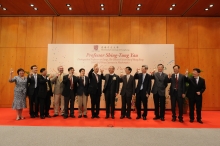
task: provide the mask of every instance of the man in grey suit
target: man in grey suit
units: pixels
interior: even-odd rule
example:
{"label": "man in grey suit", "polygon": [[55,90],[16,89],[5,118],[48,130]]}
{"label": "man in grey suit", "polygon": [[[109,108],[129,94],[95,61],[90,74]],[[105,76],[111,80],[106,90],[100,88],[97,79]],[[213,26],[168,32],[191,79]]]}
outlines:
{"label": "man in grey suit", "polygon": [[179,122],[183,123],[183,101],[185,97],[185,87],[186,89],[185,80],[185,76],[179,73],[180,66],[179,65],[175,65],[173,66],[174,74],[169,74],[168,79],[169,77],[169,83],[171,83],[170,90],[171,101],[172,117],[172,121],[175,122],[176,120],[176,102],[178,103],[179,113],[179,117],[178,115]]}
{"label": "man in grey suit", "polygon": [[[168,75],[164,73],[163,74],[164,65],[162,64],[158,64],[157,69],[158,67],[158,72],[155,73],[155,71],[152,72],[151,78],[154,79],[154,84],[152,90],[154,100],[155,112],[155,117],[153,118],[154,120],[161,119],[161,121],[165,121],[164,117],[165,115],[165,90],[168,84]],[[160,112],[159,110],[160,108]]]}
{"label": "man in grey suit", "polygon": [[51,77],[51,83],[54,84],[54,92],[53,90],[54,96],[54,117],[58,116],[59,114],[60,106],[61,108],[61,115],[65,114],[64,113],[64,96],[62,96],[63,88],[64,88],[63,85],[64,87],[63,82],[63,76],[67,75],[63,73],[64,68],[62,67],[64,66],[60,66],[56,69],[58,69],[58,73],[54,74],[53,77],[52,79]]}
{"label": "man in grey suit", "polygon": [[[122,104],[121,115],[120,119],[126,118],[125,117],[125,116],[129,119],[131,119],[130,115],[131,109],[131,105],[132,95],[134,98],[135,92],[135,81],[134,76],[133,76],[130,74],[132,70],[131,67],[126,67],[125,70],[126,75],[121,75],[119,81],[123,83],[123,84],[120,95],[121,95],[122,99]],[[127,108],[126,110],[126,106],[127,104]]]}

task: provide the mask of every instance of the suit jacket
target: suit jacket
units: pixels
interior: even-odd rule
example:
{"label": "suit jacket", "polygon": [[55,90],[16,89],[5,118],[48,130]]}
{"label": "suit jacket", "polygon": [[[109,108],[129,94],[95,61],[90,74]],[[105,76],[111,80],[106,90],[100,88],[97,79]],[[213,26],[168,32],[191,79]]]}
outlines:
{"label": "suit jacket", "polygon": [[98,74],[97,73],[98,77],[98,83],[95,75],[93,72],[94,71],[93,68],[92,68],[89,73],[88,75],[90,83],[89,84],[89,89],[88,87],[89,94],[98,94],[96,95],[101,96],[102,81],[101,76]]}
{"label": "suit jacket", "polygon": [[[177,89],[178,93],[178,96],[181,97],[182,97],[182,94],[185,94],[186,85],[185,80],[185,76],[181,74],[179,74],[178,83],[177,88],[178,86],[178,91]],[[171,78],[169,79],[168,80],[169,83],[171,83],[170,88],[170,93],[169,93],[172,97],[174,90],[174,89],[176,86],[176,81],[175,74],[172,74]]]}
{"label": "suit jacket", "polygon": [[103,88],[103,93],[106,93],[107,89],[108,82],[110,82],[110,92],[113,93],[119,93],[119,76],[115,74],[113,76],[111,81],[109,81],[109,78],[110,74],[106,74],[105,77],[102,73],[101,75],[101,77],[104,81],[105,79],[104,90]]}
{"label": "suit jacket", "polygon": [[[190,83],[189,84],[187,94],[186,96],[189,98],[193,98],[195,95],[203,97],[202,96],[202,95],[206,88],[205,81],[203,78],[199,77],[199,80],[197,85],[196,81],[194,77],[185,77],[186,82]],[[196,92],[200,92],[202,94],[198,95],[196,94]]]}
{"label": "suit jacket", "polygon": [[70,92],[74,92],[75,96],[77,92],[77,86],[78,78],[77,77],[73,75],[73,85],[74,87],[72,91],[70,88],[71,83],[70,85],[70,79],[67,77],[70,75],[66,75],[64,76],[63,77],[63,82],[64,86],[62,94],[64,97],[68,97],[70,94]]}
{"label": "suit jacket", "polygon": [[[30,79],[29,75],[27,78],[27,85],[28,89],[27,87],[27,93],[29,94],[26,94],[30,97],[33,96],[35,88],[35,80],[33,74]],[[36,90],[38,90],[40,76],[42,75],[37,74],[37,85]]]}
{"label": "suit jacket", "polygon": [[123,83],[123,84],[120,94],[122,96],[126,95],[125,94],[130,97],[133,95],[135,95],[135,81],[134,76],[130,75],[128,82],[127,79],[127,75],[122,76],[124,77],[119,78],[119,81]]}
{"label": "suit jacket", "polygon": [[[57,78],[57,74],[52,75],[54,76],[51,80],[51,82],[54,86],[53,93],[57,95],[58,94],[62,94],[63,88],[64,86],[62,80],[59,80],[58,76]],[[64,76],[67,74],[63,73],[63,77]]]}
{"label": "suit jacket", "polygon": [[81,77],[78,77],[78,82],[77,91],[77,95],[82,96],[83,94],[84,93],[87,97],[89,95],[88,91],[89,83],[89,79],[86,75],[85,78],[85,86]]}
{"label": "suit jacket", "polygon": [[[151,87],[151,76],[150,75],[146,73],[143,84],[143,88],[142,91],[146,92],[146,94],[150,95]],[[138,81],[136,89],[136,94],[140,92],[141,84],[142,86],[143,77],[143,73],[138,73],[140,74],[136,73],[134,77],[136,79],[138,79]]]}
{"label": "suit jacket", "polygon": [[154,84],[152,89],[152,93],[155,94],[158,92],[159,95],[161,96],[165,96],[165,90],[168,84],[168,75],[162,72],[161,77],[160,74],[161,73],[157,72],[155,73],[151,76],[151,79],[154,79]]}
{"label": "suit jacket", "polygon": [[[47,76],[45,79],[42,75],[39,77],[39,87],[38,96],[41,98],[46,98],[47,93],[49,92],[49,95],[52,96],[53,96],[51,84],[50,80],[47,80]],[[47,91],[47,83],[49,87],[49,91]]]}

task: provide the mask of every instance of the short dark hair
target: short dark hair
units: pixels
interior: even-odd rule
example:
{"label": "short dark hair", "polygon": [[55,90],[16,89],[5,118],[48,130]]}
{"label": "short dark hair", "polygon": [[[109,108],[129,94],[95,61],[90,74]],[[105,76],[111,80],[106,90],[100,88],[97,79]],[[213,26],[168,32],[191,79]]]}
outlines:
{"label": "short dark hair", "polygon": [[147,65],[143,65],[141,66],[146,68],[144,69],[148,69],[148,66]]}
{"label": "short dark hair", "polygon": [[34,67],[38,67],[36,65],[32,65],[30,69],[32,70]]}
{"label": "short dark hair", "polygon": [[125,68],[127,69],[131,72],[130,73],[132,72],[132,68],[128,66]]}
{"label": "short dark hair", "polygon": [[24,72],[24,69],[20,68],[17,70],[17,74],[19,75],[19,72],[22,71]]}
{"label": "short dark hair", "polygon": [[194,68],[193,71],[197,71],[199,73],[202,71],[198,68]]}
{"label": "short dark hair", "polygon": [[156,66],[160,66],[161,65],[164,69],[164,65],[163,64],[159,64]]}
{"label": "short dark hair", "polygon": [[40,73],[44,72],[46,69],[45,68],[41,68],[40,71]]}
{"label": "short dark hair", "polygon": [[174,64],[173,69],[176,67],[178,67],[179,70],[180,68],[180,66],[179,65],[175,65]]}
{"label": "short dark hair", "polygon": [[72,67],[69,67],[68,70],[69,71],[75,68]]}
{"label": "short dark hair", "polygon": [[83,71],[84,70],[85,72],[85,70],[86,69],[82,68],[79,70],[80,74],[82,70]]}

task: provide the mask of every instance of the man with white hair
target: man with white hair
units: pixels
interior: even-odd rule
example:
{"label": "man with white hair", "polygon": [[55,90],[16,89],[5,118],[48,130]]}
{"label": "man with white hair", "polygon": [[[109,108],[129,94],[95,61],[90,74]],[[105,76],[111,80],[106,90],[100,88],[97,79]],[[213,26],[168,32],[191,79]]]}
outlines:
{"label": "man with white hair", "polygon": [[[54,73],[52,80],[51,78],[51,83],[55,84],[54,85],[54,92],[53,90],[54,96],[54,114],[53,116],[55,117],[59,115],[59,111],[60,111],[62,116],[63,116],[64,112],[64,96],[62,96],[63,86],[64,86],[62,82],[63,82],[63,76],[67,75],[63,73],[64,68],[62,67],[64,66],[58,66],[57,70],[59,71],[55,74]],[[60,107],[61,108],[61,112],[60,109]]]}

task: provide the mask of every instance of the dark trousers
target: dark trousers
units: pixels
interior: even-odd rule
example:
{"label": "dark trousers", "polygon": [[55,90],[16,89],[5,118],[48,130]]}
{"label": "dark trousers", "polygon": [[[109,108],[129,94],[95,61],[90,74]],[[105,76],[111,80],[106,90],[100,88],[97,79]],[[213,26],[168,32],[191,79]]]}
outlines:
{"label": "dark trousers", "polygon": [[49,111],[51,102],[51,98],[49,93],[47,93],[46,98],[40,98],[40,116],[48,116],[49,115]]}
{"label": "dark trousers", "polygon": [[108,117],[110,114],[110,106],[111,108],[111,116],[114,116],[115,106],[115,93],[112,93],[107,90],[105,93],[105,97],[106,107],[106,116]]}
{"label": "dark trousers", "polygon": [[39,102],[38,93],[38,89],[36,88],[35,87],[33,95],[29,97],[29,113],[31,116],[35,116],[33,115],[37,116],[39,111]]}
{"label": "dark trousers", "polygon": [[68,113],[69,115],[68,110],[68,106],[70,103],[70,116],[73,116],[74,114],[74,108],[75,94],[73,91],[70,91],[70,95],[66,97],[64,97],[64,116],[67,117],[68,117]]}
{"label": "dark trousers", "polygon": [[155,116],[159,118],[160,116],[160,118],[164,118],[165,114],[165,96],[161,96],[157,93],[153,95],[155,110]]}
{"label": "dark trousers", "polygon": [[100,105],[100,95],[96,94],[90,94],[91,102],[91,108],[92,116],[98,116],[99,115]]}
{"label": "dark trousers", "polygon": [[141,117],[141,101],[143,103],[144,111],[142,115],[144,117],[148,116],[147,115],[148,100],[148,98],[146,96],[146,92],[145,92],[141,90],[140,90],[138,94],[137,92],[136,98],[136,102],[137,116],[140,117]]}
{"label": "dark trousers", "polygon": [[178,119],[181,120],[183,119],[183,100],[182,95],[180,96],[178,96],[178,90],[174,90],[173,95],[171,95],[171,104],[172,114],[172,118],[176,119],[176,102],[178,104],[179,112],[179,114]]}
{"label": "dark trousers", "polygon": [[197,95],[193,96],[195,97],[189,97],[189,115],[191,120],[194,120],[194,107],[196,104],[196,108],[197,120],[201,120],[201,116],[202,102],[202,97]]}
{"label": "dark trousers", "polygon": [[[132,95],[126,95],[126,94],[122,96],[122,103],[121,116],[123,116],[130,117],[131,109],[131,103]],[[126,108],[127,105],[127,110]]]}

